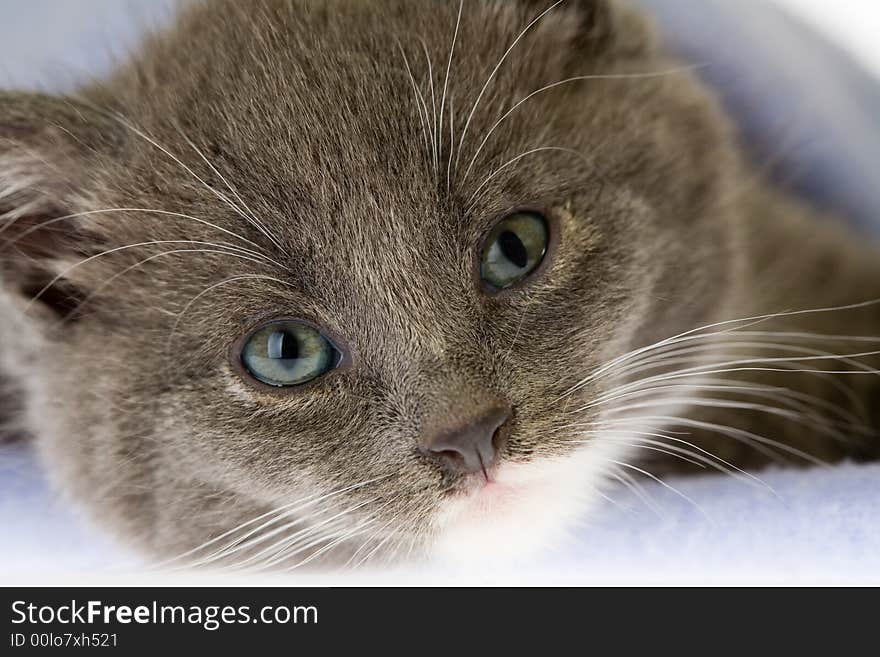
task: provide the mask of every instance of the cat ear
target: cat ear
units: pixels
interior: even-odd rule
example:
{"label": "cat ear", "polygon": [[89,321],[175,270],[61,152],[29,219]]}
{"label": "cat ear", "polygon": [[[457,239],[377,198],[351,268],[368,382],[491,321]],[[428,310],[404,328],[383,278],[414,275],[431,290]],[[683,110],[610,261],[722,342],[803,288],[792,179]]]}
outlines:
{"label": "cat ear", "polygon": [[[622,2],[615,0],[562,0],[556,4],[551,0],[518,0],[526,7],[526,11],[532,18],[546,12],[547,29],[554,29],[559,33],[567,34],[572,56],[571,63],[573,67],[592,61],[608,58],[623,59],[643,57],[654,50],[656,41],[652,27],[642,14]],[[566,26],[567,30],[558,30],[560,23]]]}
{"label": "cat ear", "polygon": [[[111,120],[82,104],[70,99],[39,94],[0,92],[0,284],[7,292],[31,298],[56,278],[69,263],[88,255],[100,240],[88,227],[90,222],[69,216],[85,211],[90,206],[88,189],[93,188],[94,173],[100,162],[119,147],[118,131]],[[39,301],[57,314],[66,315],[77,303],[79,292],[70,282],[60,280],[40,295]]]}

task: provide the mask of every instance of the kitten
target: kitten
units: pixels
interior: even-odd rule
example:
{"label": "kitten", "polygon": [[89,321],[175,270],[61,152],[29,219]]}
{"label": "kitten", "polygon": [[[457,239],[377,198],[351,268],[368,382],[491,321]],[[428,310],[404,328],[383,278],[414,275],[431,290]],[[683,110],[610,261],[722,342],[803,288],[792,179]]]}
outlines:
{"label": "kitten", "polygon": [[138,56],[105,81],[67,97],[0,93],[0,355],[11,396],[24,400],[20,418],[56,483],[103,524],[148,554],[189,564],[281,568],[321,563],[350,566],[406,556],[490,560],[552,544],[601,497],[609,481],[637,487],[639,477],[699,464],[737,475],[777,458],[813,463],[878,455],[876,356],[880,306],[862,302],[880,298],[880,251],[763,180],[759,163],[746,162],[723,110],[689,70],[663,52],[642,16],[611,0],[438,2],[327,0],[217,1],[188,7],[171,30],[150,38]]}

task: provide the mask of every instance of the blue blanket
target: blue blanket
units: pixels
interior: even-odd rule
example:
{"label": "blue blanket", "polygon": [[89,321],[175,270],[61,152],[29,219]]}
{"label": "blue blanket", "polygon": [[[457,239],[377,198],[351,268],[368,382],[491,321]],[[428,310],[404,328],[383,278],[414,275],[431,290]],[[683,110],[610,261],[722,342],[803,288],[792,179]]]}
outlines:
{"label": "blue blanket", "polygon": [[655,16],[669,44],[688,61],[704,65],[698,72],[715,88],[738,123],[744,143],[759,166],[767,163],[771,176],[821,206],[835,212],[858,228],[880,234],[880,84],[843,50],[786,13],[766,2],[717,0],[637,0]]}

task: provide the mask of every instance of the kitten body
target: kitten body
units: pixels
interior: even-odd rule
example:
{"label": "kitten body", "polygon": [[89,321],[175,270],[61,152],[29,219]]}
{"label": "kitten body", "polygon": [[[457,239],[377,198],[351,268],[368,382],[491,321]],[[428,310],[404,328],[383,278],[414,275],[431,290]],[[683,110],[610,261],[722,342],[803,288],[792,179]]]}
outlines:
{"label": "kitten body", "polygon": [[[797,314],[880,299],[880,251],[763,180],[759,165],[745,161],[729,120],[692,73],[657,46],[642,17],[614,2],[584,0],[552,5],[529,2],[449,2],[268,2],[196,4],[108,80],[65,99],[7,92],[0,96],[0,212],[4,213],[0,298],[1,368],[25,407],[20,416],[56,483],[108,527],[148,553],[199,563],[288,568],[310,563],[356,564],[406,554],[486,559],[553,542],[615,481],[700,463],[735,472],[778,457],[806,461],[877,455],[876,376],[879,305]],[[243,372],[236,346],[260,322],[283,316],[319,326],[344,352],[339,368],[294,390],[268,390]],[[524,207],[546,215],[552,237],[541,270],[526,284],[493,295],[481,288],[476,266],[486,234],[501,217]],[[499,462],[485,477],[450,473],[419,449],[421,437],[439,428],[466,426],[495,405],[511,409]]]}

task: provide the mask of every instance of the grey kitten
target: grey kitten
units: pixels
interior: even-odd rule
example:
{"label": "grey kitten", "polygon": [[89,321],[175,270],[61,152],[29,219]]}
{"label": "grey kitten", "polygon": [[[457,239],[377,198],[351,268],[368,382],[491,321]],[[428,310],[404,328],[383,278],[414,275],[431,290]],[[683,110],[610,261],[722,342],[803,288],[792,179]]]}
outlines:
{"label": "grey kitten", "polygon": [[491,559],[551,544],[615,482],[637,487],[639,477],[699,464],[748,478],[739,470],[782,458],[808,463],[878,455],[876,363],[880,307],[864,302],[880,298],[879,252],[763,180],[758,164],[745,161],[729,121],[709,92],[658,44],[641,16],[610,0],[469,2],[221,0],[192,6],[109,79],[69,97],[0,93],[0,345],[12,423],[32,437],[55,482],[108,528],[149,554],[193,564],[281,569],[320,563],[350,566],[393,558]]}

